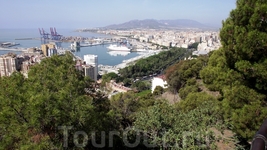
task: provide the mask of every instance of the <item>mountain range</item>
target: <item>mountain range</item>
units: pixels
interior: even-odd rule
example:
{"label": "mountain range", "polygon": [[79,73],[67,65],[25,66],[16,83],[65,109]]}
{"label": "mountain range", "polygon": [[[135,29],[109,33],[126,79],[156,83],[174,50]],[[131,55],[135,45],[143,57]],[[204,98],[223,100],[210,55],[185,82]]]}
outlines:
{"label": "mountain range", "polygon": [[132,20],[124,23],[118,24],[109,25],[101,28],[104,29],[134,29],[138,28],[151,29],[161,29],[165,28],[180,29],[190,28],[205,29],[217,29],[217,27],[214,27],[203,24],[194,20],[185,19],[167,20],[160,20],[150,19],[146,19],[144,20]]}

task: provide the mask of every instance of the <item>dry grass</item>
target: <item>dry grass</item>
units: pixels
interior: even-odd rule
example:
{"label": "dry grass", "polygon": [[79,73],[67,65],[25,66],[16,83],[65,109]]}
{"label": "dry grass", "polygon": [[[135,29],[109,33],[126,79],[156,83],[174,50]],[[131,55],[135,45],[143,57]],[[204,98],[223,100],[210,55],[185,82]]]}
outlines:
{"label": "dry grass", "polygon": [[235,145],[234,134],[231,130],[224,130],[222,134],[219,130],[218,130],[215,128],[211,128],[211,129],[214,133],[217,139],[218,137],[220,140],[216,142],[216,143],[218,150],[231,150],[235,149]]}

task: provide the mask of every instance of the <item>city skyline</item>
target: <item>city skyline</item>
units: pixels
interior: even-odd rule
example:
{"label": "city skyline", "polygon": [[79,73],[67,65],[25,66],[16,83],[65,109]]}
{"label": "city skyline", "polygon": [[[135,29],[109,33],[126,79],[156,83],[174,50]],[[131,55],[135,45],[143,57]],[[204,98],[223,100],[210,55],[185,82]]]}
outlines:
{"label": "city skyline", "polygon": [[130,1],[116,0],[109,1],[101,0],[96,1],[92,0],[80,0],[73,2],[60,0],[54,1],[49,0],[45,1],[23,0],[25,1],[15,0],[6,1],[4,0],[0,0],[3,7],[0,10],[1,15],[0,18],[1,21],[0,28],[36,28],[40,27],[47,28],[51,27],[64,28],[86,28],[101,27],[113,24],[118,24],[130,21],[130,20],[157,19],[157,20],[166,19],[174,20],[177,19],[187,19],[194,20],[206,25],[217,27],[221,27],[221,22],[229,16],[231,10],[235,8],[235,0],[216,1],[212,0],[206,0],[198,1],[194,0],[190,1],[180,0],[170,0],[166,1],[158,0],[134,0]]}

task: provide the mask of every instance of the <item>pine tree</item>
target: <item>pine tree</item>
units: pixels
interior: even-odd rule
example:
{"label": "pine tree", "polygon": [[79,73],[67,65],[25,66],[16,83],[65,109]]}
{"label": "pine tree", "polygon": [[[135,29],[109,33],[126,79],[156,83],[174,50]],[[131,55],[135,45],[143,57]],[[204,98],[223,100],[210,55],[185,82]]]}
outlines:
{"label": "pine tree", "polygon": [[246,81],[247,86],[254,88],[262,93],[266,93],[267,87],[267,67],[266,69],[267,61],[267,11],[267,0],[237,0],[236,4],[237,8],[231,11],[230,16],[227,20],[223,22],[223,27],[220,33],[221,41],[223,46],[223,50],[226,57],[227,65],[232,69],[241,73],[244,77]]}
{"label": "pine tree", "polygon": [[267,21],[267,0],[237,0],[235,9],[230,12],[230,16],[223,22],[223,26],[220,32],[222,47],[211,55],[208,63],[208,67],[202,70],[200,74],[205,84],[207,84],[210,89],[220,91],[222,96],[222,109],[224,112],[224,116],[225,120],[229,120],[233,126],[233,129],[237,134],[246,139],[251,139],[266,117],[267,113],[266,109],[267,77]]}

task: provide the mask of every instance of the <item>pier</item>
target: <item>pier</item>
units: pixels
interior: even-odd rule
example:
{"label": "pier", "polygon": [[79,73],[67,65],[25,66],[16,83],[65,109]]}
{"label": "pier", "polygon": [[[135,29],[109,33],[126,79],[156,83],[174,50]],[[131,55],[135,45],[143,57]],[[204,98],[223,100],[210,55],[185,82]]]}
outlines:
{"label": "pier", "polygon": [[14,40],[40,40],[40,38],[17,38]]}

